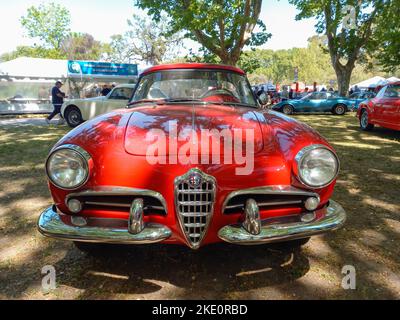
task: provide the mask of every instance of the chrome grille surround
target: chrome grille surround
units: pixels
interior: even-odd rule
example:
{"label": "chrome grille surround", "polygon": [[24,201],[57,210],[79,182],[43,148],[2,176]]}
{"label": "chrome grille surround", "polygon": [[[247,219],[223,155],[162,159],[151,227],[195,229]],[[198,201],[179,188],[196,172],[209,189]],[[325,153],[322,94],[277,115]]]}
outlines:
{"label": "chrome grille surround", "polygon": [[[266,208],[274,206],[294,205],[298,205],[299,207],[303,207],[304,200],[309,197],[316,197],[320,202],[320,198],[318,194],[312,191],[303,190],[289,185],[273,185],[269,186],[263,186],[252,188],[237,190],[230,193],[224,201],[222,208],[222,213],[226,214],[226,210],[235,209],[239,211],[244,210],[246,200],[249,198],[257,199],[258,196],[262,196],[266,198],[260,201],[256,201],[258,206],[261,208]],[[239,203],[235,203],[234,199],[238,197],[242,197],[246,199]],[[274,200],[270,200],[273,196],[277,198]]]}
{"label": "chrome grille surround", "polygon": [[207,232],[207,230],[213,215],[216,192],[216,178],[206,174],[197,168],[195,168],[190,170],[185,174],[176,178],[174,182],[175,198],[175,205],[178,218],[181,228],[186,237],[187,242],[192,249],[198,249]]}
{"label": "chrome grille surround", "polygon": [[[147,210],[157,210],[165,215],[167,214],[167,204],[163,196],[158,192],[151,190],[126,187],[112,186],[99,186],[92,189],[85,190],[75,193],[71,193],[66,196],[65,201],[67,208],[69,199],[77,199],[82,202],[83,208],[87,205],[92,206],[96,206],[105,210],[111,207],[121,208],[129,212],[132,202],[136,198],[145,198],[144,209]],[[149,203],[145,200],[151,200],[156,204]],[[126,198],[125,201],[121,201],[122,198]]]}

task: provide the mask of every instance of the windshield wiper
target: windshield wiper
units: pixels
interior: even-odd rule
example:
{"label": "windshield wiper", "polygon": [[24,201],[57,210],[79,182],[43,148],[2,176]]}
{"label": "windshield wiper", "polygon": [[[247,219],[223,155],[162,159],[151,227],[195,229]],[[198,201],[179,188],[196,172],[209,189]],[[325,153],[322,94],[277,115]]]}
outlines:
{"label": "windshield wiper", "polygon": [[173,99],[165,99],[163,100],[167,103],[172,103],[189,102],[199,102],[204,104],[208,102],[198,98],[175,98]]}

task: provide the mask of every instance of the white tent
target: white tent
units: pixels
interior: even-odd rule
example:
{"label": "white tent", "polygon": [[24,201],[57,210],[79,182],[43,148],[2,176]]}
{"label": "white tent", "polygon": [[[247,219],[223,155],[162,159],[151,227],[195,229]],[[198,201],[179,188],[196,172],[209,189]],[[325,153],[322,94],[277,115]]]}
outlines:
{"label": "white tent", "polygon": [[394,77],[389,77],[391,78],[387,78],[386,80],[388,83],[395,82],[399,82],[400,80],[400,78]]}
{"label": "white tent", "polygon": [[371,78],[355,84],[350,87],[355,88],[353,87],[358,86],[358,88],[364,88],[375,87],[379,85],[383,85],[387,83],[387,81],[385,78],[378,76],[376,76]]}
{"label": "white tent", "polygon": [[0,63],[0,78],[5,76],[9,78],[20,79],[59,79],[67,77],[67,61],[65,60],[46,59],[34,58],[21,57],[14,60],[8,61],[9,62]]}

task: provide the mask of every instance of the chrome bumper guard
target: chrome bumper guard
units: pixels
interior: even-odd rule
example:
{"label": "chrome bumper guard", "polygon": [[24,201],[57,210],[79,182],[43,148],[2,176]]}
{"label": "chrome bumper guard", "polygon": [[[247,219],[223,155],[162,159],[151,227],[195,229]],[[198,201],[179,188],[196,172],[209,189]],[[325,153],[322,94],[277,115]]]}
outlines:
{"label": "chrome bumper guard", "polygon": [[142,226],[137,227],[134,225],[137,230],[136,233],[128,231],[131,227],[131,221],[128,229],[93,227],[81,227],[69,225],[64,223],[57,212],[55,206],[52,206],[44,211],[41,215],[38,221],[38,228],[41,233],[46,236],[66,240],[88,242],[110,243],[127,244],[147,244],[160,242],[169,238],[172,234],[170,229],[163,225],[152,223],[146,223]]}
{"label": "chrome bumper guard", "polygon": [[253,245],[276,242],[298,239],[305,238],[314,235],[319,234],[338,229],[345,223],[346,218],[346,214],[344,210],[337,202],[330,200],[329,204],[326,208],[326,215],[321,219],[306,223],[307,222],[302,222],[279,224],[271,224],[266,221],[261,221],[261,227],[258,234],[253,234],[246,230],[243,224],[228,225],[220,229],[218,233],[219,238],[229,243],[245,245]]}

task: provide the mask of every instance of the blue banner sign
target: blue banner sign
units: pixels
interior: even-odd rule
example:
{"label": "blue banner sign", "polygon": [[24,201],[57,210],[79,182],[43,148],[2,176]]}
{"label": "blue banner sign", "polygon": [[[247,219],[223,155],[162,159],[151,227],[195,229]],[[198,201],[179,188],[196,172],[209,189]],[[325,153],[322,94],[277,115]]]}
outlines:
{"label": "blue banner sign", "polygon": [[122,64],[103,62],[76,61],[71,61],[71,59],[68,63],[68,75],[73,76],[79,76],[83,77],[88,76],[113,77],[130,77],[138,75],[138,68],[137,64]]}

